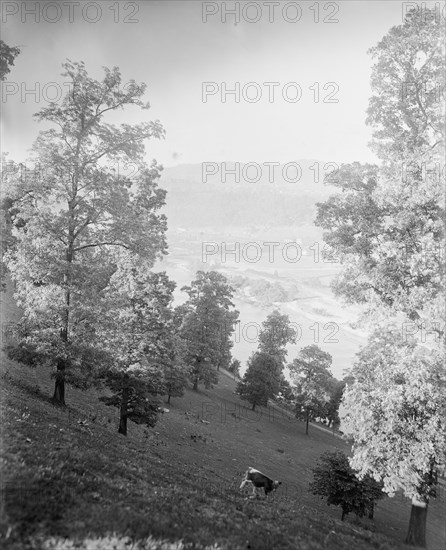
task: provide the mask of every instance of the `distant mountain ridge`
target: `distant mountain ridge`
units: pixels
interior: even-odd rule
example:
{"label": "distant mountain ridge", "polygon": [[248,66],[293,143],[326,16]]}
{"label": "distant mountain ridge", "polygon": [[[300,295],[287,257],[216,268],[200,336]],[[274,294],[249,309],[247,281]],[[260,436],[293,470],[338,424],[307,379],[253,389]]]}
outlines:
{"label": "distant mountain ridge", "polygon": [[301,159],[279,164],[272,161],[255,161],[247,163],[235,161],[214,162],[208,161],[195,164],[182,164],[164,169],[161,176],[161,181],[168,184],[184,182],[210,184],[216,185],[220,184],[229,186],[236,185],[266,185],[291,187],[297,191],[301,191],[303,187],[308,191],[315,192],[324,192],[328,187],[323,183],[324,175],[337,168],[335,163],[310,159]]}
{"label": "distant mountain ridge", "polygon": [[[170,227],[197,227],[212,226],[216,227],[258,225],[299,225],[312,223],[316,213],[316,203],[325,200],[335,189],[322,183],[325,171],[336,169],[335,164],[312,160],[297,160],[290,164],[270,165],[259,162],[255,164],[230,162],[211,164],[186,164],[165,168],[160,179],[160,186],[168,191],[166,211]],[[239,177],[238,183],[231,171],[236,170]],[[226,172],[226,183],[222,176]]]}

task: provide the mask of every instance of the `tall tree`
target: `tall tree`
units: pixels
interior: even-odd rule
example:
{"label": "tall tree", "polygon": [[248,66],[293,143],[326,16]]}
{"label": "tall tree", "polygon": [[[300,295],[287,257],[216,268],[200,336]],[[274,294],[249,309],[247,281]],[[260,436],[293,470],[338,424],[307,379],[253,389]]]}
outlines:
{"label": "tall tree", "polygon": [[413,500],[410,525],[407,540],[409,544],[425,545],[426,519],[429,499],[436,494],[437,473],[446,464],[446,374],[444,368],[444,355],[442,351],[419,346],[414,338],[401,340],[400,329],[395,325],[379,327],[370,337],[368,345],[361,350],[352,372],[355,382],[346,386],[344,401],[346,412],[342,420],[342,431],[354,438],[352,467],[363,475],[369,473],[384,482],[384,490],[392,497],[399,488]]}
{"label": "tall tree", "polygon": [[[151,265],[166,251],[166,218],[157,212],[164,204],[165,192],[157,186],[160,169],[154,162],[149,168],[144,162],[144,140],[162,137],[164,133],[159,121],[145,122],[132,126],[125,124],[117,126],[106,121],[107,116],[131,106],[147,109],[149,105],[141,99],[147,87],[132,80],[123,88],[118,68],[106,69],[102,82],[89,77],[83,63],[68,62],[64,64],[64,76],[70,80],[71,89],[60,104],[53,103],[37,112],[36,118],[55,127],[41,132],[33,147],[33,165],[18,182],[21,187],[21,200],[15,203],[15,217],[23,221],[14,228],[15,244],[6,254],[6,263],[16,284],[16,298],[24,313],[21,343],[34,347],[56,366],[54,400],[65,405],[65,383],[78,384],[78,372],[91,370],[91,364],[85,362],[86,352],[96,345],[97,301],[115,269],[115,250],[120,249],[136,254]],[[126,175],[124,168],[127,162],[132,163],[133,177]]]}
{"label": "tall tree", "polygon": [[431,10],[412,10],[403,25],[394,27],[371,52],[376,62],[372,70],[372,88],[374,92],[369,104],[367,121],[374,129],[373,147],[382,161],[381,166],[353,164],[344,165],[326,180],[341,191],[319,205],[316,223],[324,229],[324,240],[342,256],[343,269],[333,284],[335,292],[351,303],[364,303],[376,317],[377,309],[386,310],[388,314],[401,313],[420,325],[438,318],[443,310],[442,292],[444,279],[444,103],[440,98],[445,86],[445,66],[444,23]]}
{"label": "tall tree", "polygon": [[[405,161],[412,165],[424,161],[429,163],[444,159],[444,125],[445,45],[444,39],[445,20],[435,9],[413,9],[407,14],[404,24],[393,27],[379,43],[368,51],[375,62],[372,70],[371,83],[373,94],[369,102],[367,123],[374,129],[371,147],[382,161],[393,170],[392,163],[397,162],[399,169]],[[415,170],[415,180],[421,175]]]}
{"label": "tall tree", "polygon": [[[372,90],[367,121],[373,128],[373,148],[381,160],[381,166],[345,165],[328,179],[342,191],[320,206],[316,222],[325,229],[324,240],[339,251],[343,261],[343,269],[334,284],[335,292],[349,302],[365,304],[367,317],[372,325],[385,324],[388,318],[398,319],[404,330],[392,335],[400,342],[388,342],[395,353],[388,365],[379,363],[381,357],[385,356],[384,337],[380,338],[382,346],[367,346],[377,379],[395,366],[406,371],[408,358],[417,377],[405,375],[403,385],[409,408],[413,406],[417,416],[444,414],[442,397],[429,385],[436,359],[422,360],[426,332],[433,333],[432,352],[436,357],[444,340],[445,311],[444,306],[444,103],[442,95],[445,85],[445,22],[433,9],[413,10],[407,16],[403,24],[392,28],[379,44],[371,50],[375,63],[372,69]],[[364,461],[386,479],[393,479],[385,485],[390,493],[398,486],[413,498],[407,543],[425,547],[427,503],[431,494],[430,484],[421,480],[436,478],[430,457],[436,445],[436,437],[432,430],[425,431],[424,448],[419,448],[418,433],[412,425],[410,414],[401,413],[401,422],[385,422],[379,431],[384,439],[380,447],[382,466]],[[368,418],[374,406],[395,408],[394,397],[402,389],[393,383],[378,383],[379,391],[374,393],[375,404],[366,398],[366,390],[357,379],[348,389],[344,403],[354,409],[360,418]],[[363,430],[355,429],[355,461],[370,451],[373,457],[375,450],[374,423],[366,422]],[[407,338],[404,327],[411,327],[407,332],[421,336],[406,358],[399,348]],[[406,434],[404,455],[400,453],[400,430]],[[421,395],[430,395],[429,401],[422,402]],[[412,464],[415,470],[410,472],[407,464]]]}
{"label": "tall tree", "polygon": [[238,313],[233,307],[232,298],[234,291],[224,276],[214,271],[206,272],[198,271],[196,278],[190,285],[182,288],[190,297],[178,313],[183,315],[183,321],[180,328],[180,334],[185,342],[187,350],[185,357],[186,363],[190,368],[190,374],[193,384],[193,389],[198,390],[199,383],[203,383],[207,389],[218,382],[217,367],[230,361],[230,349],[232,345],[230,339]]}
{"label": "tall tree", "polygon": [[236,390],[240,397],[252,404],[252,411],[258,405],[267,406],[268,400],[274,397],[279,392],[280,377],[281,367],[276,357],[260,351],[257,351],[249,358],[247,370],[243,378],[238,384]]}
{"label": "tall tree", "polygon": [[152,426],[156,423],[159,401],[157,396],[166,393],[166,370],[174,364],[174,342],[172,302],[175,283],[169,280],[165,273],[151,273],[146,265],[138,257],[119,254],[118,267],[104,292],[101,326],[101,339],[106,345],[113,358],[113,365],[104,372],[105,383],[113,395],[100,398],[108,405],[119,407],[120,412],[119,433],[127,435],[127,420]]}
{"label": "tall tree", "polygon": [[15,59],[20,52],[20,49],[17,47],[11,47],[6,44],[3,40],[0,40],[0,81],[5,80],[6,76],[10,71],[10,66],[14,65]]}
{"label": "tall tree", "polygon": [[289,366],[290,373],[295,386],[296,413],[298,417],[302,413],[306,423],[306,428],[305,432],[308,436],[309,430],[309,421],[322,414],[324,408],[330,400],[330,385],[332,378],[330,370],[332,359],[330,354],[320,349],[316,344],[302,348],[298,355]]}
{"label": "tall tree", "polygon": [[277,310],[274,311],[268,315],[266,319],[262,324],[259,336],[259,341],[258,350],[276,357],[278,362],[283,368],[287,354],[286,346],[290,343],[295,343],[296,339],[296,332],[292,327],[288,315],[282,314]]}

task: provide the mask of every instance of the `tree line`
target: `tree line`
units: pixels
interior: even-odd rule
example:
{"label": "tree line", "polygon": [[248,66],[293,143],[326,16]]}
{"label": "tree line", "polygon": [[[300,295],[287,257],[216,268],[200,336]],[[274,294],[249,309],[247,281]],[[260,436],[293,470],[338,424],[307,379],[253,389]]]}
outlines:
{"label": "tree line", "polygon": [[[234,292],[225,277],[219,273],[198,271],[190,285],[181,289],[189,296],[183,305],[173,308],[173,294],[176,284],[163,272],[154,272],[153,267],[167,252],[167,220],[161,209],[165,204],[166,192],[157,185],[162,168],[154,161],[150,166],[144,161],[146,140],[163,138],[164,130],[159,120],[115,126],[109,122],[109,116],[123,109],[147,110],[150,106],[142,99],[147,85],[132,80],[123,87],[119,68],[105,69],[102,82],[91,78],[82,62],[66,61],[63,74],[71,83],[70,90],[59,104],[51,103],[34,115],[38,121],[49,124],[50,128],[40,132],[26,164],[13,163],[4,156],[2,176],[4,193],[2,204],[7,237],[3,242],[3,264],[13,281],[16,301],[24,314],[16,328],[14,341],[7,346],[8,356],[34,367],[52,367],[54,382],[53,403],[65,406],[67,385],[83,389],[94,386],[108,390],[101,399],[106,405],[119,407],[120,413],[119,432],[126,435],[128,420],[153,426],[158,418],[159,396],[180,397],[189,379],[196,391],[201,384],[208,388],[217,382],[217,369],[231,365],[231,337],[238,314],[231,300]],[[130,163],[138,168],[131,178],[113,168]],[[3,78],[14,58],[8,57],[6,68],[2,67]],[[2,269],[2,285],[7,274]]]}
{"label": "tree line", "polygon": [[[247,369],[242,379],[238,384],[236,390],[240,397],[250,403],[253,411],[258,406],[267,406],[270,399],[292,407],[297,418],[306,421],[306,434],[308,435],[310,421],[319,418],[326,420],[329,427],[339,424],[339,407],[347,380],[337,380],[330,371],[332,360],[332,356],[315,344],[302,348],[296,358],[290,363],[286,363],[287,351],[286,346],[296,342],[297,334],[286,315],[275,309],[262,324],[259,334],[259,343],[257,351],[252,354],[247,363]],[[291,383],[284,374],[286,368],[288,370]]]}

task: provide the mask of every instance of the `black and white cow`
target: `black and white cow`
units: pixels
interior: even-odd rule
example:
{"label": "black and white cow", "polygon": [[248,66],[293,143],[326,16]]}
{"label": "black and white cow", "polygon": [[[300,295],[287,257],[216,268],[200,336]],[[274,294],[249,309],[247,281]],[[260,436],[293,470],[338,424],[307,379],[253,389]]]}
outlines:
{"label": "black and white cow", "polygon": [[254,498],[257,494],[257,488],[263,487],[266,496],[271,492],[276,490],[281,484],[281,481],[275,481],[265,475],[259,471],[251,467],[249,467],[245,474],[244,478],[240,486],[241,491],[247,483],[251,483],[253,491],[252,496]]}

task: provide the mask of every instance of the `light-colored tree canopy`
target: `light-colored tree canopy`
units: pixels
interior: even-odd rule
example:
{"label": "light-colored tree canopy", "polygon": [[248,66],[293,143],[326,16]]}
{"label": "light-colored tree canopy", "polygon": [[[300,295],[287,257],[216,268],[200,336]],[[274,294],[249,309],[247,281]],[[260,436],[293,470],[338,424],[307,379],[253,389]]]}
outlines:
{"label": "light-colored tree canopy", "polygon": [[446,376],[443,353],[438,349],[419,346],[414,338],[402,341],[399,326],[389,325],[376,330],[372,335],[367,346],[362,349],[352,371],[355,381],[345,389],[344,404],[347,410],[342,422],[342,431],[354,437],[352,466],[364,476],[368,471],[378,480],[382,480],[386,492],[392,497],[399,488],[408,496],[424,502],[435,492],[434,484],[437,473],[444,470],[446,459]]}
{"label": "light-colored tree canopy", "polygon": [[367,121],[373,128],[373,147],[382,162],[380,166],[353,164],[343,166],[327,180],[339,188],[339,192],[319,207],[316,223],[325,229],[324,238],[341,255],[343,268],[333,285],[335,293],[350,303],[362,304],[372,333],[353,370],[354,382],[347,387],[343,401],[346,414],[341,428],[354,438],[354,455],[351,462],[364,476],[368,471],[384,481],[385,490],[392,495],[398,488],[414,499],[407,542],[424,547],[427,504],[434,491],[437,473],[444,468],[445,371],[443,362],[445,335],[444,266],[445,207],[444,137],[445,37],[445,22],[429,9],[413,9],[403,24],[393,28],[371,52],[375,63],[372,69],[373,95],[370,100]]}
{"label": "light-colored tree canopy", "polygon": [[333,378],[330,369],[332,361],[331,355],[319,348],[316,344],[312,344],[301,349],[298,355],[289,365],[289,370],[294,386],[293,391],[295,396],[296,410],[297,417],[303,417],[306,422],[306,434],[308,434],[309,421],[324,414],[324,410],[330,400],[330,391]]}
{"label": "light-colored tree canopy", "polygon": [[[166,217],[158,211],[164,204],[165,192],[156,185],[161,168],[154,163],[149,168],[144,161],[144,142],[151,138],[162,138],[164,131],[158,121],[116,126],[107,121],[109,114],[124,108],[148,109],[148,104],[141,100],[147,86],[131,81],[122,89],[119,69],[105,69],[104,80],[98,81],[88,76],[84,64],[67,61],[63,75],[71,83],[70,90],[59,104],[53,103],[37,112],[36,118],[52,127],[41,132],[35,142],[29,166],[19,171],[9,170],[11,181],[8,188],[13,240],[4,260],[16,285],[16,299],[23,312],[21,345],[31,347],[41,360],[52,363],[56,368],[55,400],[64,404],[65,382],[84,386],[93,371],[94,361],[87,360],[100,345],[95,328],[100,321],[98,317],[100,295],[116,268],[115,259],[116,250],[127,250],[151,265],[166,252]],[[131,178],[115,168],[131,161],[136,170]]]}

